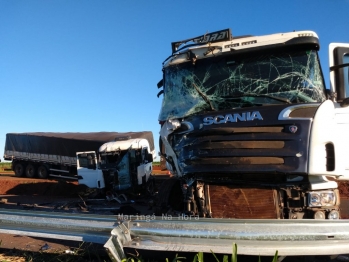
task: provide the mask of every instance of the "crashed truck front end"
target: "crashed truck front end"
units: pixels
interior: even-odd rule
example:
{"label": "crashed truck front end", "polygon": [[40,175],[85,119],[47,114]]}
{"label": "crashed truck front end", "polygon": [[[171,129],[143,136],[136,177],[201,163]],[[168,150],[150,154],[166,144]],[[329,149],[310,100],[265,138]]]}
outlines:
{"label": "crashed truck front end", "polygon": [[[165,61],[163,69],[163,100],[159,120],[162,126],[160,132],[163,154],[167,161],[167,167],[178,179],[172,188],[176,192],[183,192],[176,197],[182,205],[175,204],[171,194],[165,193],[161,205],[184,209],[177,211],[202,217],[246,219],[339,219],[339,194],[336,181],[328,181],[325,176],[328,170],[324,170],[323,174],[310,175],[308,170],[313,120],[321,117],[319,108],[326,107],[326,91],[317,51],[319,47],[317,35],[313,32],[304,31],[259,37],[249,37],[222,39],[209,43],[195,39],[194,43],[178,49]],[[166,208],[162,208],[160,213],[167,212]],[[220,35],[228,34],[221,30]]]}
{"label": "crashed truck front end", "polygon": [[[349,253],[349,222],[345,219],[340,219],[338,178],[345,177],[337,170],[338,164],[333,145],[338,145],[333,136],[343,126],[343,122],[335,120],[336,111],[340,106],[334,98],[334,91],[327,94],[317,52],[319,48],[318,37],[314,32],[306,31],[255,37],[232,38],[228,29],[194,38],[172,43],[172,54],[163,64],[163,78],[157,88],[163,87],[157,96],[164,95],[159,120],[161,125],[160,138],[161,154],[174,178],[167,180],[159,189],[156,214],[124,216],[120,214],[117,227],[113,229],[111,237],[105,246],[111,257],[118,261],[126,258],[124,248],[141,250],[231,254],[233,243],[237,244],[239,255],[274,256],[277,250],[279,256],[336,255]],[[348,113],[343,107],[340,113]]]}

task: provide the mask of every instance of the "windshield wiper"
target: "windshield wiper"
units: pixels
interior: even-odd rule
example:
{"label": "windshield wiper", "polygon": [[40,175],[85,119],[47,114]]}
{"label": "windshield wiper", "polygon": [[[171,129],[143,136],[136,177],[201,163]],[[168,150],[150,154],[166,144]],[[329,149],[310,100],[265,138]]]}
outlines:
{"label": "windshield wiper", "polygon": [[208,98],[195,84],[194,82],[193,85],[196,90],[204,100],[210,107],[211,111],[216,111],[211,102]]}
{"label": "windshield wiper", "polygon": [[222,96],[222,98],[239,98],[239,99],[243,97],[265,97],[273,99],[279,101],[289,104],[292,104],[292,102],[286,98],[279,97],[263,94],[240,94],[242,95],[232,96]]}

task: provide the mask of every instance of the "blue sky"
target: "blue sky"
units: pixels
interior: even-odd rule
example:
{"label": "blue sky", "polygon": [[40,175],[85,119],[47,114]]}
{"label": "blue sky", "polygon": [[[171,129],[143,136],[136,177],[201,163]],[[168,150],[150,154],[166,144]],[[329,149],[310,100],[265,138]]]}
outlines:
{"label": "blue sky", "polygon": [[156,96],[158,92],[156,85],[162,76],[162,62],[170,55],[172,42],[231,27],[233,35],[260,35],[300,30],[313,30],[319,35],[321,45],[320,58],[328,87],[328,46],[330,42],[349,42],[349,0],[273,0],[265,1],[249,0],[231,1],[181,0],[176,1],[162,0],[32,0],[0,0],[0,155],[2,159],[6,133],[39,132],[85,132],[114,131],[119,132],[148,130],[154,133],[155,142],[157,147],[159,127],[158,118],[161,102]]}

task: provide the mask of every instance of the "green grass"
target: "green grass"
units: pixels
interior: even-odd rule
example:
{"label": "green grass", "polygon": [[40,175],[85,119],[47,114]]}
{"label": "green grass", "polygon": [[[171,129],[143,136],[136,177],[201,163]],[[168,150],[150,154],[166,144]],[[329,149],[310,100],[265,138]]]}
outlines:
{"label": "green grass", "polygon": [[[237,262],[237,247],[236,243],[233,243],[232,250],[232,254],[229,260],[229,255],[224,255],[222,261],[220,261],[213,251],[211,249],[211,252],[213,256],[216,261],[217,262]],[[121,261],[123,262],[145,262],[143,258],[137,254],[138,255],[129,254],[129,257],[126,258]],[[204,253],[202,252],[198,252],[194,257],[192,261],[193,262],[204,262]],[[186,261],[186,257],[179,257],[178,254],[170,261],[173,262],[184,262],[185,259]],[[272,261],[270,262],[277,262],[278,260],[278,251],[276,251]],[[166,258],[166,262],[170,262],[169,259]],[[258,261],[258,262],[262,261],[261,260],[259,256]]]}
{"label": "green grass", "polygon": [[11,162],[0,162],[0,171],[9,171],[11,168]]}

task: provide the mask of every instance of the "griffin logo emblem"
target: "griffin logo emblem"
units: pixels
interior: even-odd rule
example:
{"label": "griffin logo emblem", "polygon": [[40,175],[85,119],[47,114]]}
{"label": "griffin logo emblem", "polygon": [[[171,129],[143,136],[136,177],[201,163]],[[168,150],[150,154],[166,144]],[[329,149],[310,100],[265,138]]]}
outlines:
{"label": "griffin logo emblem", "polygon": [[292,133],[296,133],[298,129],[298,127],[294,125],[290,126],[289,127],[289,131]]}

